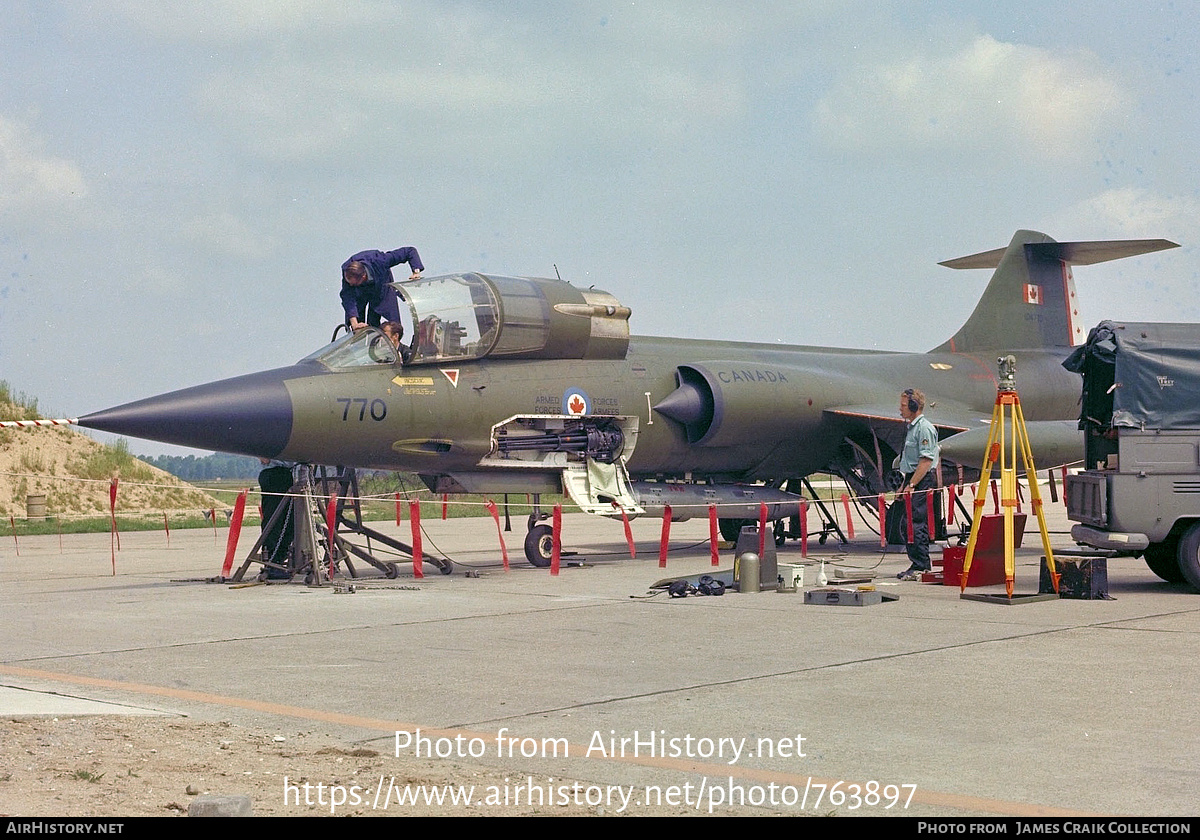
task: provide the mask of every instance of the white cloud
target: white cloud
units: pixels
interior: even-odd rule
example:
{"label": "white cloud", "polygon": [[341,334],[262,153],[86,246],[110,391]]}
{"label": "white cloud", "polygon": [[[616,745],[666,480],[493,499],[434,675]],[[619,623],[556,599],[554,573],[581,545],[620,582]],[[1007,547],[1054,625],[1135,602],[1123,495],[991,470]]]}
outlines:
{"label": "white cloud", "polygon": [[1035,47],[998,41],[982,34],[956,52],[940,55],[918,55],[900,61],[863,67],[837,83],[817,105],[817,124],[827,143],[841,147],[887,150],[906,147],[933,151],[985,149],[1030,154],[1059,159],[1077,155],[1080,145],[1123,117],[1130,99],[1117,83],[1106,77],[1091,54],[1053,52]]}
{"label": "white cloud", "polygon": [[1109,237],[1114,238],[1168,238],[1187,245],[1200,241],[1200,203],[1194,196],[1164,196],[1146,189],[1128,187],[1108,190],[1079,202],[1063,212],[1061,222],[1063,228],[1089,231],[1089,238]]}
{"label": "white cloud", "polygon": [[338,27],[376,24],[394,8],[383,4],[371,4],[358,0],[255,0],[251,3],[240,0],[207,0],[201,3],[180,3],[157,0],[118,0],[113,4],[105,4],[93,10],[82,11],[81,15],[123,15],[131,24],[155,36],[209,43],[246,41],[318,27]]}
{"label": "white cloud", "polygon": [[1106,317],[1134,321],[1192,321],[1200,318],[1200,304],[1194,292],[1200,269],[1197,264],[1195,243],[1200,241],[1200,204],[1194,196],[1166,196],[1145,189],[1126,187],[1104,191],[1066,208],[1055,216],[1045,228],[1058,240],[1164,238],[1179,243],[1182,247],[1140,257],[1076,269],[1076,276],[1080,297],[1081,322],[1086,326],[1094,325]]}
{"label": "white cloud", "polygon": [[[588,56],[538,51],[536,44],[514,41],[500,47],[494,33],[470,40],[473,53],[466,58],[448,44],[432,44],[419,59],[398,49],[357,55],[347,44],[330,43],[328,49],[266,64],[223,69],[210,76],[196,91],[201,108],[245,147],[270,160],[301,161],[344,155],[394,155],[399,149],[442,159],[450,148],[462,155],[519,153],[525,158],[535,149],[556,149],[568,144],[629,146],[631,134],[675,141],[699,124],[705,132],[744,120],[749,100],[740,72],[728,67],[679,67],[664,63],[660,55],[626,46]],[[479,22],[457,24],[473,29]]]}
{"label": "white cloud", "polygon": [[46,154],[43,149],[44,143],[23,123],[0,116],[0,211],[21,208],[56,206],[83,198],[88,191],[79,167],[70,160]]}

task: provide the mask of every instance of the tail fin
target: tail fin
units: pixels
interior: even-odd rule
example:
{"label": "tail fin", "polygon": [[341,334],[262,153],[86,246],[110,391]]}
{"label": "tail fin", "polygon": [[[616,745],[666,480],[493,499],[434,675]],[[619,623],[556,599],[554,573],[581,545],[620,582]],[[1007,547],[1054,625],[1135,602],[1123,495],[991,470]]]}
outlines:
{"label": "tail fin", "polygon": [[1043,233],[1021,230],[1015,233],[1008,247],[951,260],[939,264],[951,268],[996,268],[995,272],[971,316],[955,335],[934,350],[953,352],[967,352],[1076,345],[1085,339],[1084,326],[1078,323],[1077,303],[1071,264],[1088,265],[1178,247],[1176,243],[1161,239],[1070,242],[1058,243]]}

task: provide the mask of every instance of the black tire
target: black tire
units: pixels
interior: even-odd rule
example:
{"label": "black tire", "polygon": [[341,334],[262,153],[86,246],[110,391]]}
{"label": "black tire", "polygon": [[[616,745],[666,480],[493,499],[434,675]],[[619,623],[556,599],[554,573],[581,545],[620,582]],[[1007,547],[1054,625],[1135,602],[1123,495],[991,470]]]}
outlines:
{"label": "black tire", "polygon": [[535,526],[529,530],[524,542],[524,549],[527,560],[534,566],[540,568],[545,568],[551,565],[553,546],[553,532],[550,526],[542,524]]}
{"label": "black tire", "polygon": [[776,547],[784,547],[787,537],[786,520],[779,520],[774,523],[773,537]]}
{"label": "black tire", "polygon": [[386,579],[395,579],[398,577],[399,571],[397,564],[393,562],[385,565],[384,572]]}
{"label": "black tire", "polygon": [[730,542],[736,543],[741,531],[742,527],[746,525],[755,525],[758,520],[746,519],[718,519],[718,530],[723,540]]}
{"label": "black tire", "polygon": [[1171,538],[1161,543],[1151,543],[1143,553],[1144,560],[1151,571],[1163,580],[1172,583],[1178,583],[1185,580],[1179,564],[1179,543],[1177,538]]}
{"label": "black tire", "polygon": [[1178,559],[1179,568],[1184,578],[1194,588],[1200,592],[1200,522],[1191,526],[1183,535],[1179,542]]}

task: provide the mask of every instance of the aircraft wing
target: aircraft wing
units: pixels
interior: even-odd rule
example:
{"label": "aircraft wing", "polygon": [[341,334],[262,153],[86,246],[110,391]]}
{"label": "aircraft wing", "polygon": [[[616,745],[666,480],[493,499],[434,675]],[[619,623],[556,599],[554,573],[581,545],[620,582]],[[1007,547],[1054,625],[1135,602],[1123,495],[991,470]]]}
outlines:
{"label": "aircraft wing", "polygon": [[[951,401],[939,400],[926,407],[925,415],[939,431],[939,436],[947,436],[979,427],[987,427],[991,419],[990,415]],[[899,414],[896,403],[891,402],[884,404],[870,404],[838,406],[825,409],[825,413],[844,422],[877,429],[880,422],[893,423],[899,428],[903,428],[905,422]]]}
{"label": "aircraft wing", "polygon": [[[926,415],[938,430],[943,459],[970,466],[981,465],[990,430],[991,416],[963,405],[942,400],[927,407]],[[1083,438],[1076,421],[1049,420],[1045,421],[1026,421],[1025,425],[1035,463],[1040,467],[1049,467],[1080,462],[1083,457]],[[903,441],[903,420],[893,406],[889,404],[839,406],[826,409],[826,413],[855,429],[873,433],[897,446]]]}

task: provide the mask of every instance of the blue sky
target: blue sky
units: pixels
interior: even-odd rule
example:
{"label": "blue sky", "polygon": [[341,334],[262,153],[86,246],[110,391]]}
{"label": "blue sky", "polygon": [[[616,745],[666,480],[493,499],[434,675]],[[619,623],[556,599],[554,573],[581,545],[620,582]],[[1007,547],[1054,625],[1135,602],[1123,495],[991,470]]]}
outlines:
{"label": "blue sky", "polygon": [[[972,310],[988,272],[951,272],[935,262],[1004,245],[1018,227],[1039,229],[1060,240],[1165,236],[1183,248],[1075,271],[1085,325],[1106,318],[1200,322],[1200,106],[1200,15],[1187,3],[630,2],[137,2],[7,2],[0,25],[0,377],[58,414],[76,415],[192,384],[293,362],[325,342],[339,320],[338,267],[355,250],[416,245],[430,274],[464,270],[553,277],[607,289],[632,308],[635,333],[924,351],[946,339]],[[178,451],[133,441],[134,452]]]}

